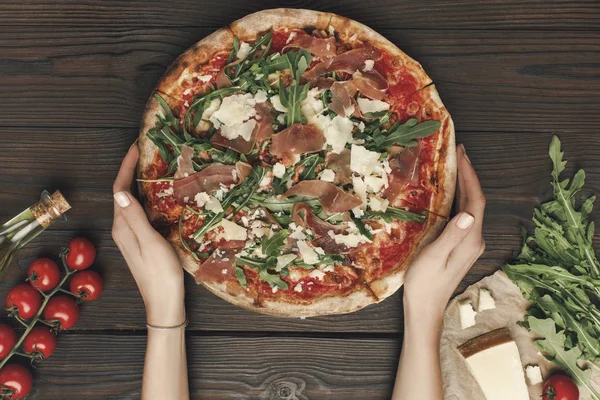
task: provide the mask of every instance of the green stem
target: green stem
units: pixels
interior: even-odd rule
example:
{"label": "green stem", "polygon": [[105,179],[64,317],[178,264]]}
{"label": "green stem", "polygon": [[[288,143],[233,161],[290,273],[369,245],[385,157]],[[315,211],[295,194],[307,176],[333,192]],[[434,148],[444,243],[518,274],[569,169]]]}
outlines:
{"label": "green stem", "polygon": [[[60,257],[65,271],[65,275],[61,280],[55,289],[54,289],[48,294],[41,292],[44,298],[40,308],[34,317],[27,323],[25,323],[26,329],[10,352],[0,363],[0,369],[6,364],[13,355],[23,355],[18,350],[21,346],[24,340],[39,320],[44,323],[46,322],[40,319],[47,304],[51,297],[61,290],[61,288],[72,274],[76,272],[75,270],[71,270],[66,266],[66,262],[65,258],[69,251],[62,251]],[[18,321],[23,323],[25,322],[17,316]],[[35,285],[38,292],[39,288]]]}

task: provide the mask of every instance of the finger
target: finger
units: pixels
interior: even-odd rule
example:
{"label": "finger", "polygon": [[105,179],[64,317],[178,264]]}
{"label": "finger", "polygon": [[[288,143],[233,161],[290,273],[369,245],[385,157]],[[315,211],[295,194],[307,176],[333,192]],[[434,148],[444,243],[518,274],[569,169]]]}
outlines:
{"label": "finger", "polygon": [[475,221],[475,217],[467,212],[457,214],[453,219],[449,221],[441,235],[433,242],[432,247],[440,254],[446,257],[450,255],[453,250],[463,241],[473,226]]}
{"label": "finger", "polygon": [[[126,260],[127,261],[129,253],[134,252],[135,254],[139,254],[139,242],[136,236],[128,224],[122,213],[119,211],[115,215],[112,228],[112,237],[114,241]],[[115,203],[115,210],[119,210],[119,206]]]}
{"label": "finger", "polygon": [[459,203],[460,211],[470,212],[480,224],[482,222],[485,206],[485,198],[478,178],[467,156],[464,146],[460,145],[457,154],[458,174],[459,178],[458,180],[460,196]]}
{"label": "finger", "polygon": [[121,191],[130,191],[132,183],[135,170],[137,163],[139,155],[139,148],[135,142],[130,148],[122,161],[120,169],[113,185],[113,194]]}

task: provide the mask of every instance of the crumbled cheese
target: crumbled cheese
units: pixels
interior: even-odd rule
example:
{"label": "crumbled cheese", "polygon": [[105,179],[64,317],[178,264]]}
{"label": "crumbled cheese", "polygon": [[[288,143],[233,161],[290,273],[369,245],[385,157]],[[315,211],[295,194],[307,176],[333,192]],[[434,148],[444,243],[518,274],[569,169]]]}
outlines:
{"label": "crumbled cheese", "polygon": [[265,237],[269,238],[273,233],[272,229],[268,227],[255,227],[250,232],[253,237],[258,238]]}
{"label": "crumbled cheese", "polygon": [[286,254],[277,257],[277,262],[275,270],[279,272],[285,267],[295,260],[298,257],[294,254]]}
{"label": "crumbled cheese", "polygon": [[362,113],[371,113],[389,110],[390,104],[380,100],[372,100],[364,98],[359,97],[357,100],[358,106]]}
{"label": "crumbled cheese", "polygon": [[172,185],[167,188],[156,194],[156,195],[158,198],[162,198],[167,197],[173,195],[174,191],[174,190]]}
{"label": "crumbled cheese", "polygon": [[374,60],[365,60],[364,66],[362,70],[365,72],[371,71],[373,69],[374,65]]}
{"label": "crumbled cheese", "polygon": [[273,287],[272,288],[272,293],[274,294],[278,292],[278,288],[279,287],[275,286]]}
{"label": "crumbled cheese", "polygon": [[334,272],[335,268],[333,265],[327,265],[322,268],[322,270],[325,272]]}
{"label": "crumbled cheese", "polygon": [[225,267],[224,270],[223,268],[221,272],[224,276],[225,275],[229,272],[228,271]]}
{"label": "crumbled cheese", "polygon": [[231,221],[224,219],[213,229],[223,228],[221,232],[217,235],[217,240],[224,239],[228,241],[237,240],[247,240],[247,230]]}
{"label": "crumbled cheese", "polygon": [[365,125],[363,121],[360,121],[357,127],[358,127],[359,131],[362,132],[363,132],[366,126]]}
{"label": "crumbled cheese", "polygon": [[525,370],[526,374],[527,377],[531,386],[534,386],[539,384],[543,382],[543,378],[541,372],[540,367],[536,365],[528,365]]}
{"label": "crumbled cheese", "polygon": [[319,259],[318,255],[314,249],[308,245],[306,241],[300,239],[297,243],[300,254],[303,260],[306,264],[310,264],[312,265],[318,263]]}
{"label": "crumbled cheese", "polygon": [[302,228],[300,228],[298,229],[292,230],[292,233],[288,236],[291,238],[297,240],[305,240],[307,239],[307,235],[303,232]]}
{"label": "crumbled cheese", "polygon": [[309,123],[316,123],[312,119],[324,111],[324,107],[323,103],[319,97],[322,92],[316,87],[309,90],[306,98],[301,103],[301,108],[302,112],[308,120]]}
{"label": "crumbled cheese", "polygon": [[360,218],[360,217],[364,216],[364,212],[360,207],[356,207],[351,210],[356,218]]}
{"label": "crumbled cheese", "polygon": [[267,101],[268,100],[267,93],[265,90],[259,89],[254,96],[254,101],[257,103],[263,103]]}
{"label": "crumbled cheese", "polygon": [[384,212],[386,211],[389,204],[389,200],[385,199],[380,199],[376,197],[371,197],[369,200],[369,208],[374,211],[379,212]]}
{"label": "crumbled cheese", "polygon": [[325,273],[318,269],[314,269],[309,273],[309,277],[320,280],[322,281],[325,276]]}
{"label": "crumbled cheese", "polygon": [[281,124],[285,124],[285,115],[283,114],[279,114],[277,117],[277,121]]}
{"label": "crumbled cheese", "polygon": [[271,171],[267,171],[267,172],[260,182],[258,191],[263,191],[265,192],[270,190],[273,180],[274,176],[272,172]]}
{"label": "crumbled cheese", "polygon": [[188,203],[189,201],[189,196],[185,196],[183,199],[184,203]]}
{"label": "crumbled cheese", "polygon": [[222,201],[224,197],[224,194],[229,191],[222,188],[220,189],[216,189],[218,190],[213,191],[213,195],[220,201]]}
{"label": "crumbled cheese", "polygon": [[212,75],[201,75],[203,76],[198,76],[197,78],[204,83],[207,83],[211,81],[213,77]]}
{"label": "crumbled cheese", "polygon": [[353,177],[352,179],[353,189],[355,194],[362,200],[362,204],[361,206],[362,208],[366,207],[367,202],[366,187],[366,186],[363,180],[359,177]]}
{"label": "crumbled cheese", "polygon": [[372,176],[368,176],[364,178],[364,181],[367,186],[367,190],[372,193],[378,193],[384,185],[386,181],[382,178],[380,178]]}
{"label": "crumbled cheese", "polygon": [[320,179],[321,180],[328,182],[334,182],[335,178],[335,173],[333,170],[329,169],[324,169],[321,174]]}
{"label": "crumbled cheese", "polygon": [[288,111],[288,109],[282,105],[279,95],[275,95],[270,98],[270,101],[277,112],[278,111],[284,113]]}
{"label": "crumbled cheese", "polygon": [[466,299],[458,302],[458,303],[461,328],[464,329],[474,326],[476,324],[475,317],[477,313],[473,308],[470,299]]}
{"label": "crumbled cheese", "polygon": [[330,230],[328,234],[337,244],[341,244],[351,248],[357,247],[359,244],[369,242],[369,240],[364,236],[358,233],[358,234],[351,233],[349,234],[336,234]]}
{"label": "crumbled cheese", "polygon": [[342,152],[348,142],[352,141],[352,133],[354,126],[353,122],[348,118],[337,115],[332,119],[325,115],[317,115],[308,120],[309,122],[314,124],[323,131],[326,140],[326,144],[332,146],[332,152],[338,154]]}
{"label": "crumbled cheese", "polygon": [[331,25],[328,26],[328,31],[330,36],[334,36],[335,32],[334,27]]}
{"label": "crumbled cheese", "polygon": [[196,205],[200,208],[204,207],[206,203],[210,200],[210,196],[205,192],[200,192],[195,195],[194,199],[196,203]]}
{"label": "crumbled cheese", "polygon": [[317,254],[321,255],[325,255],[325,251],[320,247],[314,247],[315,252],[317,252]]}
{"label": "crumbled cheese", "polygon": [[482,288],[480,288],[479,293],[479,298],[477,310],[479,312],[481,312],[485,310],[495,309],[496,307],[495,301],[491,294],[489,290]]}
{"label": "crumbled cheese", "polygon": [[281,179],[284,175],[286,171],[286,170],[285,166],[281,163],[277,162],[273,167],[273,172],[274,176]]}
{"label": "crumbled cheese", "polygon": [[235,94],[224,98],[218,109],[209,118],[216,128],[221,130],[221,135],[228,139],[232,140],[241,137],[246,141],[250,140],[252,132],[256,125],[256,120],[252,119],[257,116],[255,106],[261,96],[257,99],[249,93],[244,94]]}
{"label": "crumbled cheese", "polygon": [[299,283],[294,287],[294,291],[300,293],[303,291],[302,284],[301,282]]}
{"label": "crumbled cheese", "polygon": [[249,53],[251,51],[251,47],[248,43],[244,42],[242,42],[239,47],[238,52],[237,50],[236,56],[238,59],[242,59],[246,57]]}
{"label": "crumbled cheese", "polygon": [[241,218],[242,224],[246,227],[248,227],[249,221],[247,217],[246,216],[242,216]]}
{"label": "crumbled cheese", "polygon": [[392,224],[384,221],[384,228],[386,232],[386,233],[391,234],[392,230]]}
{"label": "crumbled cheese", "polygon": [[360,175],[366,176],[370,175],[377,166],[380,157],[380,153],[373,151],[368,151],[365,147],[353,144],[351,147],[351,156],[350,167],[351,171],[358,173]]}
{"label": "crumbled cheese", "polygon": [[287,40],[286,39],[286,44],[288,44],[296,37],[297,33],[295,32],[291,32]]}

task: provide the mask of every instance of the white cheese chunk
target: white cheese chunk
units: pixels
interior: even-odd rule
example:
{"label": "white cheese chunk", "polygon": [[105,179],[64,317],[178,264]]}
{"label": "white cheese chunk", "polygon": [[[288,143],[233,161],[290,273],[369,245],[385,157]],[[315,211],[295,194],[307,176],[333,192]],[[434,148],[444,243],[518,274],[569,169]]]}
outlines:
{"label": "white cheese chunk", "polygon": [[281,179],[284,175],[286,171],[286,170],[285,166],[281,163],[277,162],[273,167],[273,172],[274,176]]}
{"label": "white cheese chunk", "polygon": [[254,96],[254,101],[257,103],[263,103],[267,101],[268,100],[267,93],[266,91],[261,89],[262,90],[258,90]]}
{"label": "white cheese chunk", "polygon": [[476,324],[475,317],[477,313],[473,308],[470,300],[466,299],[458,302],[460,322],[461,324],[461,328],[464,329],[474,326]]}
{"label": "white cheese chunk", "polygon": [[224,210],[220,202],[215,197],[211,196],[210,195],[210,199],[205,203],[205,209],[214,213],[217,213],[225,211]]}
{"label": "white cheese chunk", "polygon": [[212,79],[213,78],[212,75],[200,75],[202,76],[197,76],[197,77],[201,82],[206,83],[210,82]]}
{"label": "white cheese chunk", "polygon": [[354,192],[362,201],[361,207],[365,209],[367,202],[367,197],[366,190],[367,192],[366,186],[363,180],[359,177],[353,177],[352,180],[353,188]]}
{"label": "white cheese chunk", "polygon": [[479,312],[481,312],[485,310],[495,309],[496,307],[495,301],[491,294],[489,290],[482,288],[480,288],[479,293],[479,298],[477,310]]}
{"label": "white cheese chunk", "polygon": [[301,102],[301,110],[302,112],[308,120],[309,123],[316,123],[313,119],[318,115],[322,113],[324,109],[324,105],[320,98],[321,91],[317,88],[309,89],[306,99]]}
{"label": "white cheese chunk", "polygon": [[328,182],[334,182],[335,178],[335,173],[333,170],[329,169],[324,169],[321,174],[320,179],[321,180]]}
{"label": "white cheese chunk", "polygon": [[303,291],[302,284],[301,282],[299,283],[294,287],[294,291],[300,293]]}
{"label": "white cheese chunk", "polygon": [[365,72],[371,71],[373,68],[375,63],[374,60],[365,60],[365,62],[362,70]]}
{"label": "white cheese chunk", "polygon": [[351,147],[351,156],[350,167],[351,171],[355,172],[360,175],[366,176],[370,175],[373,171],[378,165],[378,161],[380,157],[380,153],[373,151],[368,150],[362,146],[353,144]]}
{"label": "white cheese chunk", "polygon": [[379,212],[384,212],[386,211],[389,204],[389,200],[385,199],[380,199],[376,197],[371,197],[369,200],[369,208],[374,211]]}
{"label": "white cheese chunk", "polygon": [[359,244],[369,242],[369,240],[364,236],[358,233],[342,234],[336,234],[332,231],[328,231],[328,234],[337,244],[341,244],[351,248],[357,247]]}
{"label": "white cheese chunk", "polygon": [[297,33],[295,32],[291,32],[287,40],[286,39],[286,44],[288,44],[296,37]]}
{"label": "white cheese chunk", "polygon": [[389,110],[390,104],[380,100],[372,100],[365,98],[358,97],[357,101],[359,108],[363,114],[366,113],[371,113],[384,111]]}
{"label": "white cheese chunk", "polygon": [[356,218],[360,218],[360,217],[364,216],[364,212],[360,207],[356,207],[351,210]]}
{"label": "white cheese chunk", "polygon": [[337,115],[332,119],[325,115],[317,115],[308,122],[313,123],[323,131],[326,140],[326,144],[332,147],[332,152],[338,154],[342,152],[348,142],[352,141],[352,132],[354,128],[353,122],[348,118]]}
{"label": "white cheese chunk", "polygon": [[270,98],[270,102],[271,102],[276,111],[282,112],[284,113],[288,111],[288,109],[282,105],[279,95],[275,95]]}
{"label": "white cheese chunk", "polygon": [[472,373],[479,385],[487,400],[528,400],[530,399],[518,349],[514,340],[485,349],[470,356],[466,359]]}
{"label": "white cheese chunk", "polygon": [[195,195],[194,200],[196,203],[197,207],[201,208],[205,206],[206,203],[210,200],[210,196],[205,192],[200,192]]}
{"label": "white cheese chunk", "polygon": [[250,120],[245,122],[231,126],[223,125],[221,128],[221,135],[226,138],[232,140],[241,137],[246,141],[250,141],[252,133],[256,126],[256,120]]}
{"label": "white cheese chunk", "polygon": [[534,386],[539,384],[543,382],[543,378],[542,376],[540,367],[536,365],[529,365],[528,367],[527,365],[525,372],[531,386]]}
{"label": "white cheese chunk", "polygon": [[238,59],[242,59],[246,57],[249,53],[251,51],[251,47],[248,43],[244,42],[242,42],[239,47],[238,52],[237,50],[236,56]]}
{"label": "white cheese chunk", "polygon": [[217,229],[222,226],[222,231],[217,235],[217,239],[225,239],[226,241],[239,240],[247,240],[247,230],[231,221],[224,219],[213,229]]}
{"label": "white cheese chunk", "polygon": [[250,118],[256,117],[256,112],[255,107],[257,100],[249,93],[232,95],[224,98],[218,109],[209,118],[216,128],[221,128],[221,134],[225,137],[232,140],[241,137],[246,141],[250,140],[252,132],[256,125],[256,121]]}
{"label": "white cheese chunk", "polygon": [[378,193],[384,185],[386,181],[382,178],[372,176],[368,176],[364,178],[364,181],[367,187],[367,190],[372,193]]}
{"label": "white cheese chunk", "polygon": [[306,241],[300,239],[297,243],[300,254],[303,260],[307,264],[313,265],[318,263],[319,259],[318,255],[314,249],[308,245]]}
{"label": "white cheese chunk", "polygon": [[278,272],[295,260],[298,257],[294,254],[286,254],[277,257],[277,262],[275,270]]}
{"label": "white cheese chunk", "polygon": [[320,280],[322,281],[325,276],[325,273],[322,271],[318,269],[314,269],[309,273],[309,277]]}

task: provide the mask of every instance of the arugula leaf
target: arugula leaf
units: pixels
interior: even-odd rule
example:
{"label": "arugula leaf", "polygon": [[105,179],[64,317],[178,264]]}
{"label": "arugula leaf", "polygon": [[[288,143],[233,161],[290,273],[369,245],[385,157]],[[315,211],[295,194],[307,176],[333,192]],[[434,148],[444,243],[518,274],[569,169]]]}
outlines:
{"label": "arugula leaf", "polygon": [[236,269],[235,274],[238,281],[242,287],[243,288],[245,289],[247,286],[247,281],[246,276],[244,271],[241,267],[237,266],[236,265]]}
{"label": "arugula leaf", "polygon": [[600,394],[594,390],[590,383],[592,372],[589,368],[584,370],[578,366],[577,361],[581,356],[581,351],[577,346],[565,351],[565,346],[566,338],[564,332],[557,332],[555,324],[552,319],[540,319],[533,317],[528,317],[527,321],[531,330],[544,338],[534,342],[534,345],[548,358],[570,372],[571,376],[579,386],[586,388],[594,400],[600,400]]}
{"label": "arugula leaf", "polygon": [[271,238],[264,237],[261,244],[262,253],[269,257],[278,255],[282,246],[283,246],[287,238],[288,232],[285,228],[273,234]]}
{"label": "arugula leaf", "polygon": [[388,148],[394,145],[411,146],[415,146],[417,143],[415,139],[426,137],[438,131],[441,126],[441,121],[425,121],[418,124],[416,119],[410,119],[403,124],[395,123],[385,134],[383,131],[379,130],[374,133],[373,138],[374,147],[379,151],[384,151]]}
{"label": "arugula leaf", "polygon": [[306,123],[307,119],[301,111],[301,102],[307,98],[309,88],[309,84],[299,85],[292,83],[287,89],[282,80],[279,81],[279,95],[281,104],[288,110],[285,116],[287,126],[290,126],[295,123]]}
{"label": "arugula leaf", "polygon": [[389,223],[394,219],[402,221],[424,222],[426,218],[426,215],[416,213],[393,207],[387,207],[386,212],[376,212],[369,210],[365,210],[364,214],[360,219],[382,219]]}
{"label": "arugula leaf", "polygon": [[312,180],[316,179],[316,175],[315,171],[316,167],[325,162],[325,159],[317,153],[311,154],[299,161],[295,166],[303,166],[304,170],[299,175],[300,180]]}

